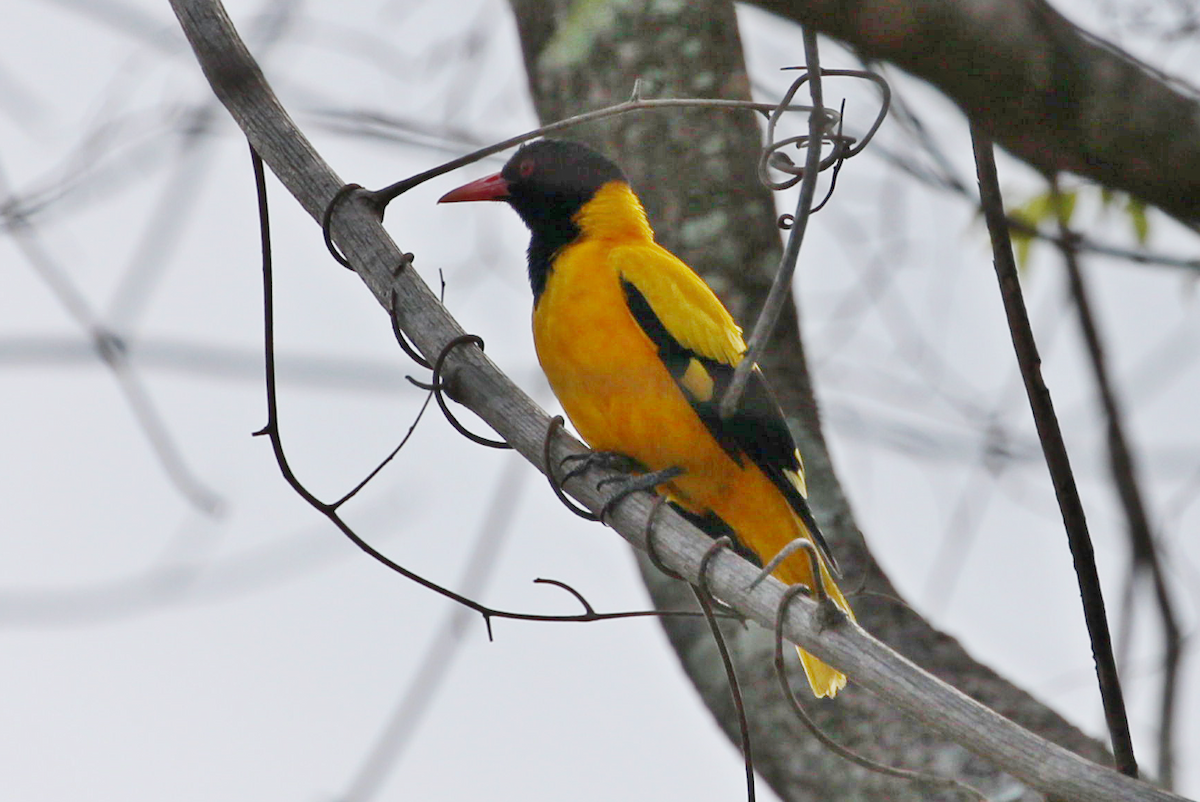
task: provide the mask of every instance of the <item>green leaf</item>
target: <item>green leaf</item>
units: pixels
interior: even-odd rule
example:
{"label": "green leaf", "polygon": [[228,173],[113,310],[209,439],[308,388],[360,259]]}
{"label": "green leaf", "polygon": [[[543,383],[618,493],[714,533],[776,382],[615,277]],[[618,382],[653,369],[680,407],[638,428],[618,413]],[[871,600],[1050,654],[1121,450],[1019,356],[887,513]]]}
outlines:
{"label": "green leaf", "polygon": [[[1023,224],[1034,231],[1039,228],[1039,224],[1049,216],[1053,217],[1053,208],[1050,193],[1041,193],[1009,211],[1009,217]],[[1027,268],[1028,262],[1035,236],[1031,233],[1016,229],[1010,229],[1010,234],[1014,247],[1018,267],[1022,272]]]}
{"label": "green leaf", "polygon": [[1027,270],[1029,257],[1034,237],[1023,232],[1012,231],[1010,235],[1014,245],[1016,259],[1019,272],[1024,272]]}
{"label": "green leaf", "polygon": [[1030,226],[1035,228],[1042,222],[1053,215],[1053,209],[1050,192],[1037,194],[1010,212],[1011,216]]}
{"label": "green leaf", "polygon": [[[1059,202],[1061,203],[1062,213],[1061,218],[1064,225],[1069,226],[1074,212],[1078,195],[1078,190],[1072,190],[1059,193]],[[1054,198],[1053,193],[1050,193],[1049,202],[1053,209]],[[1054,220],[1057,222],[1059,218],[1057,210],[1055,210]]]}
{"label": "green leaf", "polygon": [[1139,245],[1146,245],[1149,237],[1149,224],[1147,214],[1147,208],[1145,202],[1135,197],[1130,197],[1125,206],[1125,211],[1129,218],[1137,241]]}

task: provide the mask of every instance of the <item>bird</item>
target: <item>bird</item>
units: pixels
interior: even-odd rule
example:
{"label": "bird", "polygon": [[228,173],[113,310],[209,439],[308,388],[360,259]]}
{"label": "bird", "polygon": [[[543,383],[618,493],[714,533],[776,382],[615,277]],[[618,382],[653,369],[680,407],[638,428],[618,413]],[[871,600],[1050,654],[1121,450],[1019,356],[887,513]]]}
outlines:
{"label": "bird", "polygon": [[[762,566],[797,538],[816,544],[817,578],[807,551],[787,557],[772,573],[786,584],[820,582],[828,598],[853,621],[853,613],[832,575],[833,559],[808,506],[802,459],[779,406],[757,365],[734,413],[723,417],[719,409],[723,393],[747,350],[740,328],[709,286],[688,265],[657,243],[643,206],[619,165],[586,145],[567,140],[539,139],[518,148],[499,173],[475,180],[445,194],[438,202],[499,201],[510,204],[531,231],[527,257],[533,300],[532,328],[537,356],[552,389],[578,433],[597,452],[623,455],[652,475],[675,476],[655,487],[672,505],[711,536],[730,535],[738,550]],[[832,697],[847,684],[844,674],[799,648],[798,652],[811,689],[817,697]]]}

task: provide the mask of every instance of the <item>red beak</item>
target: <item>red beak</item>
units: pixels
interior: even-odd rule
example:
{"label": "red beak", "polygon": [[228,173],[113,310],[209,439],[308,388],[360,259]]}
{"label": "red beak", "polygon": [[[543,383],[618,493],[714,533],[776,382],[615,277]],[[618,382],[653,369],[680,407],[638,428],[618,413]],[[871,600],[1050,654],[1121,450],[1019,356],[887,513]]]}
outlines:
{"label": "red beak", "polygon": [[509,183],[498,173],[469,183],[447,193],[439,199],[438,203],[476,201],[502,201],[509,198]]}

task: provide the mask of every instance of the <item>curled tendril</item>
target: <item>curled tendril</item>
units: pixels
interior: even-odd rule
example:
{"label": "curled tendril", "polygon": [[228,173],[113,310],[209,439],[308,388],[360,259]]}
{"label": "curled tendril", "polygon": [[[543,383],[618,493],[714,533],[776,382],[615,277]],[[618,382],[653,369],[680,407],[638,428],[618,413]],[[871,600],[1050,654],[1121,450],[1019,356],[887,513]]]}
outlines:
{"label": "curled tendril", "polygon": [[644,526],[645,551],[648,559],[663,574],[673,579],[684,580],[683,576],[666,566],[661,559],[654,542],[654,531],[653,524],[661,508],[666,502],[666,496],[657,495],[654,501]]}
{"label": "curled tendril", "polygon": [[551,456],[551,444],[554,433],[564,425],[564,418],[556,414],[551,420],[543,441],[543,463],[548,481],[557,498],[574,514],[591,522],[596,522],[600,520],[599,516],[573,502],[565,493],[555,475],[553,462]]}
{"label": "curled tendril", "polygon": [[724,535],[714,540],[712,544],[708,547],[701,559],[698,568],[698,575],[696,586],[701,592],[708,596],[712,596],[708,586],[708,566],[712,559],[720,552],[727,549],[732,550],[733,545],[730,537]]}
{"label": "curled tendril", "polygon": [[340,251],[332,240],[331,224],[333,213],[343,200],[354,192],[364,189],[360,184],[350,183],[341,187],[331,199],[326,207],[322,216],[322,227],[324,240],[327,248],[332,257],[341,265],[347,269],[353,270],[352,266],[344,255]]}
{"label": "curled tendril", "polygon": [[[394,337],[404,352],[422,367],[428,369],[433,367],[409,342],[401,329],[396,311],[398,304],[398,295],[396,290],[392,289],[390,294],[389,311]],[[407,261],[411,264],[411,258]]]}
{"label": "curled tendril", "polygon": [[[804,176],[804,167],[791,159],[783,150],[793,145],[798,149],[809,147],[811,138],[807,133],[776,140],[775,136],[777,124],[785,112],[795,108],[791,102],[795,94],[811,77],[806,71],[794,81],[776,108],[768,117],[767,142],[760,154],[758,172],[760,181],[771,190],[784,190],[796,185]],[[843,133],[844,114],[827,109],[819,110],[825,116],[821,141],[831,145],[831,152],[820,161],[818,171],[840,166],[842,162],[858,154],[876,134],[890,107],[891,96],[889,86],[881,76],[865,70],[831,70],[821,69],[821,77],[846,77],[870,80],[880,88],[882,96],[879,110],[873,123],[861,140]],[[787,178],[780,180],[772,178],[770,169],[785,174]]]}
{"label": "curled tendril", "polygon": [[439,406],[445,417],[458,432],[476,444],[499,449],[512,449],[511,445],[503,441],[498,441],[483,437],[468,430],[458,421],[450,410],[444,398],[445,385],[441,380],[441,374],[446,358],[454,348],[467,343],[474,344],[482,351],[485,347],[482,338],[471,334],[464,334],[450,340],[443,348],[434,364],[431,380],[428,384],[407,377],[411,383],[423,389],[432,391]]}

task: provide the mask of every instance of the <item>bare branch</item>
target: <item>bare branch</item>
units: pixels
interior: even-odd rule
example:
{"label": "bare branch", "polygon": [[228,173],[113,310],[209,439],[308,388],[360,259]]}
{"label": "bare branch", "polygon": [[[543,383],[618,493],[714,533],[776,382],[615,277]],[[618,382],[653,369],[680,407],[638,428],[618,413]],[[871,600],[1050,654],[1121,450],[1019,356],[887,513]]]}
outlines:
{"label": "bare branch", "polygon": [[1126,774],[1136,777],[1138,773],[1120,680],[1115,661],[1100,580],[1084,511],[1057,416],[1041,370],[1041,361],[1024,301],[1013,251],[1005,219],[991,140],[972,123],[971,130],[983,206],[993,248],[994,263],[1010,333],[1036,427],[1056,494],[1083,602],[1084,615],[1094,658],[1106,720],[1118,766]]}

